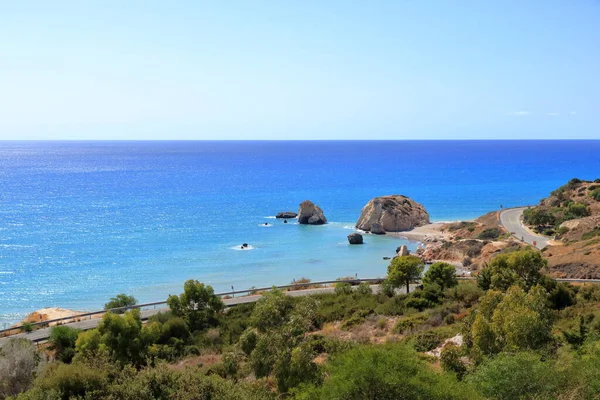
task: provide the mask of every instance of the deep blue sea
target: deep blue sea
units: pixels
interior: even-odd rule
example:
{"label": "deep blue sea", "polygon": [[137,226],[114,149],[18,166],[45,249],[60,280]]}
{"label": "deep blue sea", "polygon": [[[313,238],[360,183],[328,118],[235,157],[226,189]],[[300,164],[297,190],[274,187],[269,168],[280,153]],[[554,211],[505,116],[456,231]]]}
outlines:
{"label": "deep blue sea", "polygon": [[[392,255],[401,238],[367,236],[364,246],[349,246],[346,239],[366,202],[373,197],[388,194],[404,194],[425,205],[434,221],[470,219],[500,207],[532,204],[573,177],[592,179],[600,177],[600,141],[413,141],[283,142],[0,142],[0,324],[11,322],[40,307],[57,306],[82,310],[100,309],[111,296],[123,292],[134,295],[142,302],[164,300],[168,294],[180,293],[184,281],[193,278],[210,284],[218,291],[289,283],[293,278],[332,279],[342,276],[376,277],[385,275],[387,262],[381,257]],[[299,203],[307,198],[321,206],[330,222],[324,226],[303,226],[272,219],[278,211],[297,210]],[[254,248],[245,252],[236,249],[245,241]]]}

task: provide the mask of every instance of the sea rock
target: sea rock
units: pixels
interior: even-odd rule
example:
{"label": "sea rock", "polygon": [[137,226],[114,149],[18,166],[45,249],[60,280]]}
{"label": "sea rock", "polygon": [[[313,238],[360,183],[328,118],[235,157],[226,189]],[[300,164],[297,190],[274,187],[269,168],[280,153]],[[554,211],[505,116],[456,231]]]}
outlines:
{"label": "sea rock", "polygon": [[281,212],[277,213],[276,218],[281,219],[290,219],[295,218],[297,217],[297,213],[289,211],[285,211],[287,212]]}
{"label": "sea rock", "polygon": [[349,243],[350,244],[363,244],[363,237],[361,234],[357,233],[353,233],[347,236]]}
{"label": "sea rock", "polygon": [[430,223],[429,215],[422,205],[407,197],[402,195],[390,195],[375,198],[369,201],[363,208],[360,216],[356,224],[356,228],[373,233],[373,228],[378,231],[389,232],[397,232],[410,230],[416,227],[425,225]]}
{"label": "sea rock", "polygon": [[401,245],[403,246],[399,246],[396,250],[397,254],[397,256],[401,257],[402,256],[406,256],[410,255],[410,251],[408,249],[406,245]]}
{"label": "sea rock", "polygon": [[301,203],[299,207],[298,218],[298,223],[301,224],[319,225],[327,223],[327,220],[321,208],[310,201],[306,200]]}

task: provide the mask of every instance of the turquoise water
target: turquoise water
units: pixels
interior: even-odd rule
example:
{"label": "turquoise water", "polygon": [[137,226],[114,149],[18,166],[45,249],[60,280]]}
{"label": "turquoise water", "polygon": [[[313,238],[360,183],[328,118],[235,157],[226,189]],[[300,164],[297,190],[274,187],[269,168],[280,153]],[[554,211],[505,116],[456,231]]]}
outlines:
{"label": "turquoise water", "polygon": [[[448,142],[425,141],[393,142],[0,142],[0,323],[15,321],[28,312],[50,305],[84,310],[97,309],[116,293],[125,292],[144,302],[163,300],[170,293],[179,293],[185,279],[195,278],[213,285],[217,291],[289,283],[293,278],[332,279],[342,276],[383,277],[387,263],[382,258],[406,241],[397,238],[367,236],[365,246],[348,246],[346,238],[366,201],[378,195],[402,193],[424,204],[434,220],[470,219],[496,208],[534,203],[574,176],[591,180],[600,176],[600,141]],[[324,226],[301,226],[272,219],[278,211],[296,211],[299,203],[308,198],[321,206],[330,222]],[[236,248],[246,241],[254,248],[245,252]]]}

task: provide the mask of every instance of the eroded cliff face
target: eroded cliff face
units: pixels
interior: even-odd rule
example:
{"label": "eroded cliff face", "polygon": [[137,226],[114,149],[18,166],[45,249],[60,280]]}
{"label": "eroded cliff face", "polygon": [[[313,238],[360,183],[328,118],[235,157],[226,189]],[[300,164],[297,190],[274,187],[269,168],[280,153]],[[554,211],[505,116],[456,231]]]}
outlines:
{"label": "eroded cliff face", "polygon": [[380,233],[379,227],[386,232],[398,232],[410,230],[416,227],[425,225],[430,223],[429,215],[422,205],[407,197],[402,195],[389,195],[375,198],[369,201],[363,208],[360,216],[356,224],[356,228],[366,231],[371,232],[374,224],[378,231],[372,233]]}

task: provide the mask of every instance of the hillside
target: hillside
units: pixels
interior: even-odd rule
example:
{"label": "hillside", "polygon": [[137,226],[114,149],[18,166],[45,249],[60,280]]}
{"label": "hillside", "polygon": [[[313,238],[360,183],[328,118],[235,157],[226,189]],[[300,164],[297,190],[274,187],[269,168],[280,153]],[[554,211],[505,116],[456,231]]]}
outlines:
{"label": "hillside", "polygon": [[[530,208],[524,212],[524,222],[533,232],[554,238],[543,252],[548,264],[547,270],[552,276],[564,278],[591,278],[600,279],[600,179],[593,181],[573,180],[553,191],[548,197],[541,200],[539,205]],[[510,236],[499,222],[499,210],[482,216],[473,221],[444,224],[441,229],[450,235],[440,242],[428,244],[427,248],[419,253],[426,261],[442,260],[455,264],[459,263],[473,271],[478,271],[497,254],[512,251],[528,245]]]}

